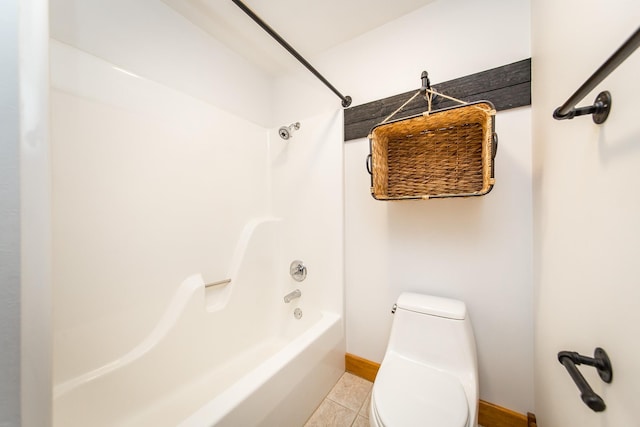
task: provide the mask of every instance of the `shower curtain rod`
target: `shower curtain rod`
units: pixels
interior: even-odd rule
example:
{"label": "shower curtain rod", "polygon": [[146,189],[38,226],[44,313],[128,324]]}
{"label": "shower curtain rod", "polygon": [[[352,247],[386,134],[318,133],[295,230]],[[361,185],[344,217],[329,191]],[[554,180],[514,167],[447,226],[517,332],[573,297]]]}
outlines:
{"label": "shower curtain rod", "polygon": [[240,0],[232,0],[235,4],[257,23],[263,29],[282,46],[312,73],[330,89],[342,100],[342,105],[344,108],[349,107],[352,101],[351,96],[344,96],[325,78],[303,57],[287,42],[274,30],[267,24]]}
{"label": "shower curtain rod", "polygon": [[579,102],[635,51],[640,45],[640,26],[607,60],[589,77],[565,103],[554,111],[553,116],[556,120],[572,119],[577,116],[592,114],[594,123],[601,124],[606,120],[611,106],[611,96],[608,91],[604,91],[599,94],[592,106],[576,108],[577,103]]}

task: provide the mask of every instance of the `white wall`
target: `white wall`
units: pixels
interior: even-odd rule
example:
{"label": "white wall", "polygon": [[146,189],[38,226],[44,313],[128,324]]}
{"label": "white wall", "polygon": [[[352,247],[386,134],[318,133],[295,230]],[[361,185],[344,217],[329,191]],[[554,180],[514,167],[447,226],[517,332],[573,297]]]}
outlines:
{"label": "white wall", "polygon": [[[380,363],[384,353],[391,322],[390,308],[401,291],[410,290],[458,298],[467,301],[479,348],[480,398],[522,412],[533,411],[532,229],[531,137],[530,108],[497,113],[497,126],[500,142],[496,163],[496,186],[490,194],[481,198],[401,202],[380,202],[372,199],[369,192],[369,177],[365,170],[368,141],[364,138],[344,144],[345,182],[345,252],[347,351]],[[421,70],[428,70],[432,82],[445,81],[530,57],[530,1],[495,0],[478,2],[452,0],[433,3],[320,55],[311,61],[337,88],[354,99],[354,105],[418,88]],[[293,73],[277,81],[278,105],[276,116],[284,120],[294,111],[300,114],[339,106],[339,100],[311,76]]]}
{"label": "white wall", "polygon": [[383,203],[375,200],[369,194],[369,176],[363,165],[369,147],[364,141],[345,145],[346,189],[346,237],[347,324],[348,352],[376,361],[382,361],[392,317],[389,309],[401,291],[407,290],[457,298],[467,303],[475,332],[478,350],[481,398],[521,412],[532,410],[532,260],[530,138],[526,131],[530,129],[529,109],[498,113],[496,130],[501,141],[496,162],[496,186],[489,195],[476,199],[461,199]]}
{"label": "white wall", "polygon": [[[382,26],[315,57],[310,61],[340,92],[353,98],[354,106],[421,87],[420,75],[423,70],[427,70],[433,83],[445,81],[530,57],[530,37],[529,0],[486,0],[480,1],[448,0],[434,2],[416,11]],[[302,116],[315,114],[323,109],[340,107],[340,100],[308,71],[288,74],[276,81],[276,121],[286,120],[292,110]]]}
{"label": "white wall", "polygon": [[[550,115],[639,27],[640,3],[626,0],[595,2],[541,0],[533,3],[533,96],[535,229],[536,411],[539,425],[601,427],[638,425],[636,397],[640,395],[640,370],[638,366],[640,323],[637,259],[640,252],[640,196],[635,187],[640,180],[640,131],[637,100],[640,93],[640,51],[636,52],[579,104],[590,105],[600,90],[609,90],[612,94],[612,111],[605,124],[598,126],[588,117],[579,117],[569,121],[554,121]],[[572,350],[590,356],[598,345],[606,350],[613,364],[613,381],[609,386],[601,381],[593,368],[582,366],[580,370],[607,405],[606,411],[596,414],[583,404],[576,387],[556,358],[558,350]]]}
{"label": "white wall", "polygon": [[0,284],[0,345],[2,349],[0,353],[0,427],[20,426],[20,257],[20,233],[19,140],[18,49],[18,1],[7,1],[0,4],[0,198]]}

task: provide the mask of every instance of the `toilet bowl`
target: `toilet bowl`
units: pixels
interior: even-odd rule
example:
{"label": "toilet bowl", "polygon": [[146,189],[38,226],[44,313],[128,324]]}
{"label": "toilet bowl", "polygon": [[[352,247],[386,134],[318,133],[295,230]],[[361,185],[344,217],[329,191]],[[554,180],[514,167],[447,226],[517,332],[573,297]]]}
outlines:
{"label": "toilet bowl", "polygon": [[386,352],[373,385],[369,419],[371,427],[477,427],[478,392],[476,346],[472,328],[465,304],[461,301],[414,293],[402,293],[394,307],[395,315]]}

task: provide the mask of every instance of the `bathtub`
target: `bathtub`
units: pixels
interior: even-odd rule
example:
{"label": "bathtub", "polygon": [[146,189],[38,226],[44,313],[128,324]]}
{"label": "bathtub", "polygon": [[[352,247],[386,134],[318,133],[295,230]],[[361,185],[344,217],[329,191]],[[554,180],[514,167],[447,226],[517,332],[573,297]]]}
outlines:
{"label": "bathtub", "polygon": [[[53,407],[54,426],[64,427],[137,426],[172,426],[194,427],[217,426],[302,426],[344,371],[344,327],[342,314],[317,308],[303,284],[291,284],[278,275],[280,258],[272,248],[280,230],[278,220],[257,220],[247,225],[236,249],[236,265],[231,270],[231,283],[208,289],[200,274],[194,274],[183,281],[153,330],[136,346],[112,361],[55,384]],[[292,285],[302,288],[302,296],[286,305],[282,298]],[[293,315],[296,309],[302,310],[302,318]]]}
{"label": "bathtub", "polygon": [[291,341],[268,343],[276,349],[274,354],[194,413],[178,425],[182,427],[219,426],[302,426],[338,379],[343,372],[344,353],[338,349],[342,336],[342,324],[341,317],[333,313],[321,313],[318,319],[302,333]]}

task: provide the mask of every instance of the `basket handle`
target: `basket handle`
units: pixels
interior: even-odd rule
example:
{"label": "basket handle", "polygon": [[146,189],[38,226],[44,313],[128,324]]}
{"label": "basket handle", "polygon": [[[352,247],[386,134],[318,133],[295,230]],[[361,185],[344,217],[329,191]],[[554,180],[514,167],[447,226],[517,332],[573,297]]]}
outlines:
{"label": "basket handle", "polygon": [[498,141],[498,136],[496,132],[493,132],[492,137],[492,159],[495,159],[496,153],[497,155]]}
{"label": "basket handle", "polygon": [[372,160],[372,156],[373,155],[369,154],[366,159],[366,169],[369,174],[372,175],[371,164]]}

